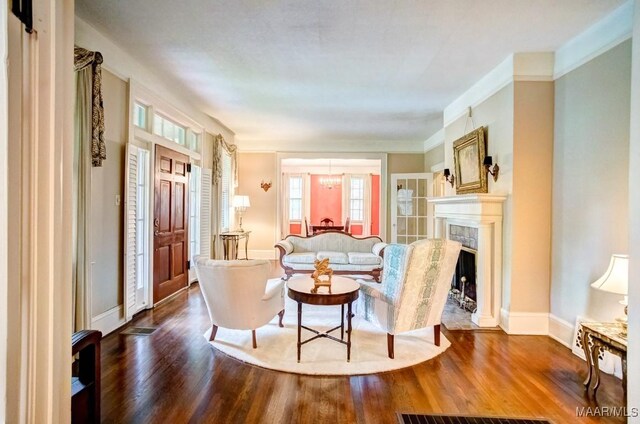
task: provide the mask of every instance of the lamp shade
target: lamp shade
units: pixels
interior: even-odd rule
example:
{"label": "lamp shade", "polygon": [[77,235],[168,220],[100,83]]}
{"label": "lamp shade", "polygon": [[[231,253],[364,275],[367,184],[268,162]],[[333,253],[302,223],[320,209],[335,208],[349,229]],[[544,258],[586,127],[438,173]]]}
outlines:
{"label": "lamp shade", "polygon": [[245,195],[235,195],[233,201],[233,207],[236,208],[245,208],[250,207],[250,203],[249,196]]}
{"label": "lamp shade", "polygon": [[590,285],[599,290],[622,295],[627,295],[628,291],[628,255],[613,254],[611,258],[609,266],[605,273],[599,278]]}

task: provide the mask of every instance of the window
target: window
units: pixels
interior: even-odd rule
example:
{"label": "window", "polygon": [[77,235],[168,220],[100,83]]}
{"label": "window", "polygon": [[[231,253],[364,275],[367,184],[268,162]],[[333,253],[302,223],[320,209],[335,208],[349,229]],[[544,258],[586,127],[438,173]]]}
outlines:
{"label": "window", "polygon": [[176,143],[184,146],[186,143],[186,129],[182,126],[158,114],[154,114],[154,122],[153,133],[157,135],[165,138]]}
{"label": "window", "polygon": [[200,196],[201,192],[201,168],[192,164],[190,179],[190,209],[189,213],[190,217],[189,227],[190,241],[190,256],[193,261],[196,256],[200,254],[200,218],[201,200]]}
{"label": "window", "polygon": [[232,204],[231,202],[232,168],[231,156],[227,153],[223,151],[222,158],[222,168],[221,191],[221,199],[220,203],[221,207],[221,226],[224,232],[230,229],[231,208]]}
{"label": "window", "polygon": [[188,144],[187,146],[190,150],[199,152],[200,150],[200,134],[195,133],[193,132],[189,132],[188,139]]}
{"label": "window", "polygon": [[364,220],[364,178],[360,177],[356,177],[352,176],[350,180],[350,216],[352,221],[360,222]]}
{"label": "window", "polygon": [[289,198],[290,202],[289,207],[289,219],[292,221],[302,221],[302,176],[292,176],[289,180]]}
{"label": "window", "polygon": [[146,123],[147,115],[147,108],[146,106],[136,102],[134,105],[134,116],[133,121],[134,125],[140,128],[146,129],[147,125]]}

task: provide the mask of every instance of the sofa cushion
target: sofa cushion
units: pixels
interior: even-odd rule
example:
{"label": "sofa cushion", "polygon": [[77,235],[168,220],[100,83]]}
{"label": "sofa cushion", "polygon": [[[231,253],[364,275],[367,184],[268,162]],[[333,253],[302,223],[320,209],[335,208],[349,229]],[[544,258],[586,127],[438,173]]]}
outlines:
{"label": "sofa cushion", "polygon": [[302,252],[300,253],[292,253],[285,255],[283,259],[285,262],[299,264],[313,264],[316,259],[316,252]]}
{"label": "sofa cushion", "polygon": [[348,252],[348,261],[350,264],[363,265],[377,265],[382,262],[382,258],[372,253]]}
{"label": "sofa cushion", "polygon": [[317,259],[322,260],[326,258],[330,258],[329,259],[330,264],[347,264],[349,263],[347,254],[342,252],[330,251],[319,251],[317,254]]}

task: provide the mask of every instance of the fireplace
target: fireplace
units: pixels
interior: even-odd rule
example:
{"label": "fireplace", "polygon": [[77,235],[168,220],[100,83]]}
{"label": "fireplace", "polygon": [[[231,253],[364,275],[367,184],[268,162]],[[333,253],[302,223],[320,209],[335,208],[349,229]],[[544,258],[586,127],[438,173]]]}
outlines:
{"label": "fireplace", "polygon": [[[494,327],[499,324],[502,293],[502,229],[503,203],[506,199],[505,195],[485,194],[468,194],[427,199],[434,206],[435,228],[435,237],[459,241],[463,246],[459,268],[464,268],[465,285],[461,286],[462,274],[454,284],[463,305],[475,309],[471,317],[472,322],[481,327]],[[475,293],[472,298],[470,291],[475,284]],[[475,304],[467,303],[469,299],[473,300]]]}
{"label": "fireplace", "polygon": [[452,224],[449,228],[449,239],[457,241],[463,245],[457,262],[456,269],[450,293],[450,297],[454,299],[461,307],[472,312],[476,312],[477,306],[477,293],[476,280],[477,264],[476,260],[478,241],[478,229],[473,227],[464,226]]}

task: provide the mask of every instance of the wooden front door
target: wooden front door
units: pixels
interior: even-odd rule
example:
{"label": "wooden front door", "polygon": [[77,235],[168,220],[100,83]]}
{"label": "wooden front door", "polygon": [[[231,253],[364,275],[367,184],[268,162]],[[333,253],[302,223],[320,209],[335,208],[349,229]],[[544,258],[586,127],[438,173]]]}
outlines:
{"label": "wooden front door", "polygon": [[156,146],[155,165],[154,237],[153,296],[154,304],[188,285],[187,261],[188,257],[188,194],[188,167],[189,157],[161,146]]}

